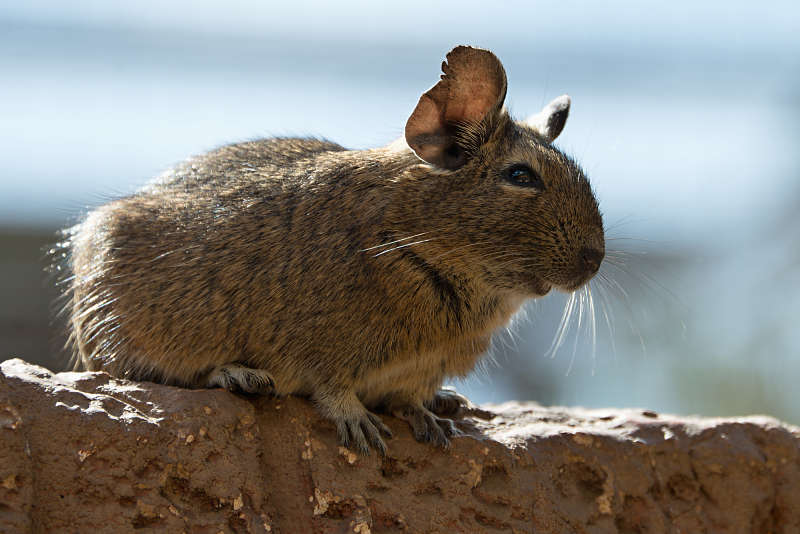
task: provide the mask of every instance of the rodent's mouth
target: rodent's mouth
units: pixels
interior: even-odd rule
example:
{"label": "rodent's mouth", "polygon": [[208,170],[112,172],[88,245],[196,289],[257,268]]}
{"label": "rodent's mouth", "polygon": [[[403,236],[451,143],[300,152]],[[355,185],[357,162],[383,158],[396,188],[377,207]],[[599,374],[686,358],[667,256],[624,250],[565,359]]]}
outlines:
{"label": "rodent's mouth", "polygon": [[583,281],[577,283],[555,286],[558,291],[565,293],[571,293],[581,288],[586,283]]}
{"label": "rodent's mouth", "polygon": [[581,251],[580,260],[575,269],[560,271],[549,272],[547,278],[550,280],[547,283],[561,292],[566,293],[572,293],[587,285],[597,273],[605,252],[599,252],[594,249],[585,248]]}
{"label": "rodent's mouth", "polygon": [[538,277],[534,276],[531,281],[530,287],[534,295],[538,297],[544,296],[548,294],[551,289],[552,289],[553,285]]}
{"label": "rodent's mouth", "polygon": [[559,284],[554,284],[551,286],[555,288],[559,291],[565,293],[571,293],[581,288],[589,282],[593,276],[591,275],[586,277],[582,277],[577,280]]}

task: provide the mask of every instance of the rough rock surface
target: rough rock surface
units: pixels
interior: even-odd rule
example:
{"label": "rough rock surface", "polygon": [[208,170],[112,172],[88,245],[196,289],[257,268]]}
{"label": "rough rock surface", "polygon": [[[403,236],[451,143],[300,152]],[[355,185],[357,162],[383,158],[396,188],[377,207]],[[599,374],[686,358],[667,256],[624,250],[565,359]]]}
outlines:
{"label": "rough rock surface", "polygon": [[321,420],[307,401],[300,399],[249,399],[220,390],[190,390],[114,379],[103,373],[53,373],[17,359],[0,363],[0,532],[131,532],[137,530],[165,532],[373,532],[650,532],[800,532],[800,431],[769,418],[709,419],[664,416],[648,412],[543,408],[534,404],[507,404],[474,411],[458,424],[468,435],[456,439],[447,452],[414,442],[404,422],[383,416],[397,437],[388,441],[388,457],[359,457],[337,445],[333,425]]}

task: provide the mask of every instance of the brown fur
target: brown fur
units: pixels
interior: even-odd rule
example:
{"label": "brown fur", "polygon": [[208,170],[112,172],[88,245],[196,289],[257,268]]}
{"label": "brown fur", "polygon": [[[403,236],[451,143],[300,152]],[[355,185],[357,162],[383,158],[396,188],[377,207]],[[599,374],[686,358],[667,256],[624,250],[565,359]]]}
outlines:
{"label": "brown fur", "polygon": [[[500,103],[480,120],[446,124],[464,163],[452,170],[426,163],[401,143],[366,151],[349,151],[333,143],[312,139],[267,139],[226,146],[183,163],[140,192],[95,209],[81,225],[70,230],[71,268],[68,309],[77,358],[83,366],[118,376],[202,388],[215,368],[233,362],[269,372],[276,394],[308,394],[338,426],[342,440],[366,448],[357,427],[364,428],[365,406],[395,409],[421,420],[423,403],[432,401],[446,377],[465,377],[487,349],[492,332],[509,321],[525,299],[543,295],[552,287],[573,291],[595,273],[577,258],[586,246],[603,251],[603,223],[588,182],[577,165],[526,124],[514,122],[502,108],[503,87]],[[508,166],[523,161],[543,178],[543,192],[512,185],[502,175]],[[436,429],[416,429],[419,438],[435,439]],[[366,440],[381,450],[383,444],[367,428]]]}

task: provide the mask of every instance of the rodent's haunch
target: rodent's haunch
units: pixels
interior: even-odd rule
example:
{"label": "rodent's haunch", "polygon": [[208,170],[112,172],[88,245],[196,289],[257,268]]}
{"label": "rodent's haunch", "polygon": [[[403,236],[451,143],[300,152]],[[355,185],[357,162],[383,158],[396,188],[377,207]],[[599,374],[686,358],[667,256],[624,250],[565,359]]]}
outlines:
{"label": "rodent's haunch", "polygon": [[579,166],[551,144],[564,126],[570,99],[561,96],[528,121],[515,122],[504,109],[507,76],[499,60],[489,51],[459,45],[448,54],[440,81],[423,95],[406,124],[404,138],[386,147],[358,152],[316,139],[266,139],[227,146],[184,162],[136,194],[97,208],[80,224],[67,231],[68,263],[73,275],[66,283],[71,337],[78,362],[89,370],[104,370],[116,376],[194,387],[224,387],[247,392],[308,395],[336,426],[341,442],[367,453],[370,445],[382,452],[388,429],[372,411],[388,411],[409,421],[417,438],[443,445],[458,431],[442,414],[456,410],[465,399],[439,389],[446,378],[466,376],[488,347],[492,333],[507,322],[526,299],[542,296],[552,288],[573,292],[595,275],[604,256],[603,222],[590,186]]}

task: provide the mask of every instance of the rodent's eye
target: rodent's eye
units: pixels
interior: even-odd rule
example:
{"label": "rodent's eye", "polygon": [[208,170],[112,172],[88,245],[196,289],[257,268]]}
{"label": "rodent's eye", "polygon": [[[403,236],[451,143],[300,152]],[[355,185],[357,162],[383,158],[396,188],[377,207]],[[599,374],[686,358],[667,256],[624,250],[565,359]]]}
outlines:
{"label": "rodent's eye", "polygon": [[508,168],[505,173],[506,180],[515,185],[523,187],[530,187],[538,189],[544,189],[544,183],[538,174],[526,165],[518,164]]}

